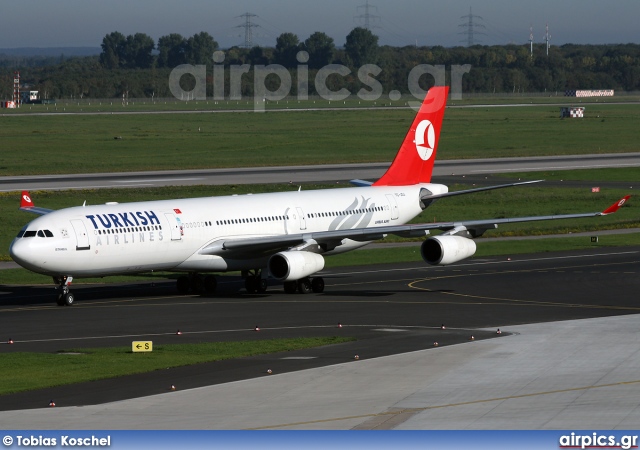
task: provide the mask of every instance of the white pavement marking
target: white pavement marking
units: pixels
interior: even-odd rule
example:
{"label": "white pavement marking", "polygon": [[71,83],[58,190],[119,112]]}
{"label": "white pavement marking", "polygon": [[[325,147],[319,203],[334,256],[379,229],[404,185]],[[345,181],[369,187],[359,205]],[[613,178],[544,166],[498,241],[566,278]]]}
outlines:
{"label": "white pavement marking", "polygon": [[[13,344],[30,343],[55,342],[66,341],[112,339],[133,338],[176,335],[176,332],[165,332],[163,333],[127,334],[119,335],[106,335],[94,336],[70,337],[24,340],[15,340]],[[244,329],[209,330],[193,331],[181,331],[180,335],[213,334],[251,332],[256,331],[252,328]],[[336,324],[332,325],[315,325],[260,328],[264,331],[283,330],[299,330],[325,328],[336,328]],[[354,325],[343,324],[343,327],[360,328],[370,328],[374,329],[381,326],[426,329],[434,329],[438,327],[415,326],[362,324]],[[398,329],[393,330],[387,329],[383,331],[406,331]]]}
{"label": "white pavement marking", "polygon": [[[113,188],[116,186],[112,185],[100,185],[78,186],[64,186],[52,188],[53,187],[30,187],[30,191],[49,190],[81,190],[96,189]],[[153,186],[153,184],[147,183],[133,183],[129,184],[122,184],[117,187],[132,187]],[[0,191],[1,192],[16,192],[16,189],[4,189]]]}
{"label": "white pavement marking", "polygon": [[122,181],[118,180],[114,180],[113,183],[153,183],[160,182],[183,181],[195,181],[205,179],[200,177],[193,177],[189,178],[167,178],[161,179],[163,178],[153,179],[147,178],[139,180],[131,179],[133,180],[124,180]]}
{"label": "white pavement marking", "polygon": [[576,165],[552,166],[527,167],[508,169],[497,169],[475,170],[470,170],[470,173],[495,173],[518,172],[553,170],[563,170],[595,168],[603,168],[626,167],[636,167],[639,165],[635,163],[617,163],[613,164],[598,164]]}
{"label": "white pavement marking", "polygon": [[[542,261],[557,260],[576,259],[618,255],[633,254],[640,253],[639,251],[627,251],[623,252],[602,253],[587,255],[578,255],[560,256],[540,258],[522,259],[518,259],[507,261],[503,259],[496,261],[486,261],[458,264],[447,266],[450,268],[488,265],[503,264],[511,264],[519,262],[529,262]],[[442,270],[436,266],[431,267],[427,266],[416,266],[418,267],[373,270],[365,271],[339,272],[327,274],[324,276],[336,276],[375,273],[406,271],[430,269],[431,270]]]}

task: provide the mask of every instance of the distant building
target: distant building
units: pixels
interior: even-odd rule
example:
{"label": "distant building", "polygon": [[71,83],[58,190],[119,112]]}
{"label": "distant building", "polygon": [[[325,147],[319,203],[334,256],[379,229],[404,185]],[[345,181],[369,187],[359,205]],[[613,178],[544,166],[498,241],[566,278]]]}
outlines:
{"label": "distant building", "polygon": [[23,90],[25,91],[21,91],[21,102],[24,103],[32,103],[38,100],[39,98],[39,91],[29,90]]}
{"label": "distant building", "polygon": [[561,107],[560,110],[560,117],[563,118],[569,117],[574,118],[580,118],[584,117],[584,113],[585,107]]}
{"label": "distant building", "polygon": [[614,96],[614,90],[565,90],[565,96],[574,97],[607,97]]}

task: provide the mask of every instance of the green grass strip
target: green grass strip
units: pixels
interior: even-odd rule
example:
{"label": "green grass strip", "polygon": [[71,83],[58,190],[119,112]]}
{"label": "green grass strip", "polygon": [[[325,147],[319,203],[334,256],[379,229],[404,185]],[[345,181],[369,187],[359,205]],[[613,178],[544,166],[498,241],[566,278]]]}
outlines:
{"label": "green grass strip", "polygon": [[304,349],[353,341],[353,338],[331,337],[323,338],[310,338],[280,339],[253,341],[217,342],[194,344],[155,345],[152,352],[132,353],[131,347],[69,349],[56,353],[8,353],[0,356],[0,396],[17,392],[105,379],[169,368],[258,355]]}

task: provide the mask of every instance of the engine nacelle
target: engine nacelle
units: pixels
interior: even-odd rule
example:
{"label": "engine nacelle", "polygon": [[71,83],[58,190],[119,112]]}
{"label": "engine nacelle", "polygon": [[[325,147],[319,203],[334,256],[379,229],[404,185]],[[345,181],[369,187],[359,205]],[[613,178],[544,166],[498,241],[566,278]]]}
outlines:
{"label": "engine nacelle", "polygon": [[269,271],[273,277],[280,281],[298,280],[324,269],[324,258],[318,254],[305,251],[286,251],[275,254],[269,258],[268,265]]}
{"label": "engine nacelle", "polygon": [[421,247],[421,254],[424,261],[432,265],[445,265],[457,262],[474,255],[476,251],[476,245],[474,241],[465,237],[448,235],[446,236],[437,236],[431,237],[424,241]]}

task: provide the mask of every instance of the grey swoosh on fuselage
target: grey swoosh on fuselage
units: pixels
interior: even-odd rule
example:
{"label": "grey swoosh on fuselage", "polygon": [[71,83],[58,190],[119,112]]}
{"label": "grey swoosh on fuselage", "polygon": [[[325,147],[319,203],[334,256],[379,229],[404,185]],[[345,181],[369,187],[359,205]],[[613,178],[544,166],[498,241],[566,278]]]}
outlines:
{"label": "grey swoosh on fuselage", "polygon": [[[366,227],[371,221],[373,216],[373,212],[367,212],[365,213],[351,214],[347,216],[338,216],[332,221],[329,227],[329,231],[349,229],[356,227]],[[371,200],[362,197],[362,202],[360,206],[358,206],[358,200],[356,197],[350,206],[345,209],[345,211],[357,210],[361,209],[363,210],[369,207],[367,203]]]}

